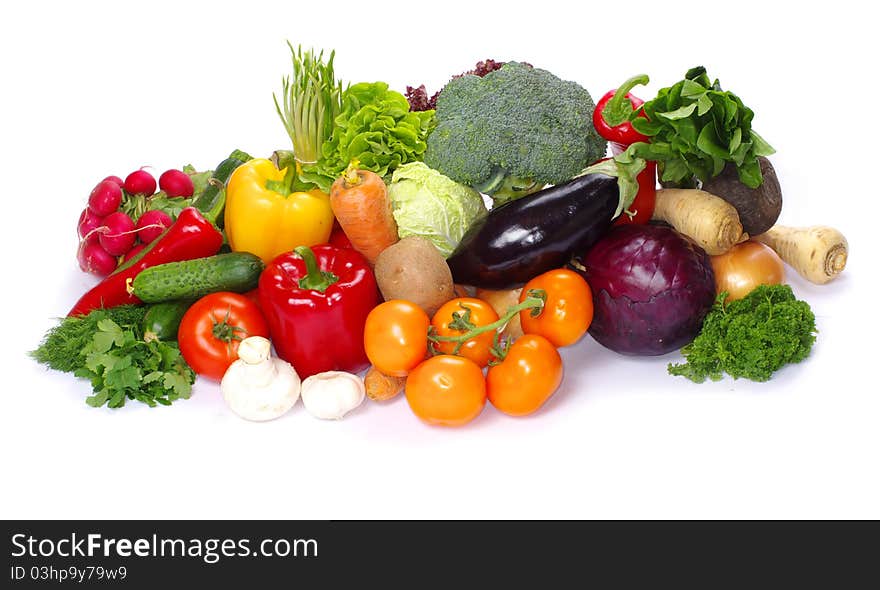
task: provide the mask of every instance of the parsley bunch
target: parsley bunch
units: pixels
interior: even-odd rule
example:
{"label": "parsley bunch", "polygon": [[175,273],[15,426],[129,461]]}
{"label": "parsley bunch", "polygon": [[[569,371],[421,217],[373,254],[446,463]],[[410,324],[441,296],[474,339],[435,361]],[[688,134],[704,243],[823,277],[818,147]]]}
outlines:
{"label": "parsley bunch", "polygon": [[671,375],[682,376],[698,383],[705,381],[707,377],[714,381],[720,380],[725,372],[736,379],[741,377],[760,382],[769,380],[773,373],[786,364],[799,362],[809,355],[817,332],[814,315],[808,303],[796,299],[789,285],[762,285],[742,299],[725,304],[726,293],[722,293],[705,319],[702,330],[695,340],[681,350],[687,362],[667,366]]}
{"label": "parsley bunch", "polygon": [[37,360],[55,369],[72,373],[76,376],[90,380],[94,393],[85,400],[90,406],[118,408],[123,406],[127,400],[137,400],[150,406],[167,405],[178,399],[189,398],[196,375],[185,362],[175,343],[156,341],[144,342],[141,324],[146,310],[144,306],[121,306],[106,310],[96,310],[84,317],[66,318],[48,333],[39,348],[30,355]]}

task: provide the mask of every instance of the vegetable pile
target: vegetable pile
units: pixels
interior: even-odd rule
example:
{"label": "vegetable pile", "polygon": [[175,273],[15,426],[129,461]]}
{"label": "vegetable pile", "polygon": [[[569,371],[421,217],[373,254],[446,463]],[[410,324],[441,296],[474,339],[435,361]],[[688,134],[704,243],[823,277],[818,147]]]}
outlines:
{"label": "vegetable pile", "polygon": [[589,337],[622,357],[676,355],[666,372],[698,383],[728,377],[764,382],[787,365],[808,359],[817,333],[814,313],[785,280],[790,269],[811,283],[828,284],[844,270],[849,247],[841,231],[822,225],[803,228],[781,226],[782,186],[768,157],[775,151],[753,128],[755,112],[698,66],[646,101],[632,94],[649,76],[637,74],[595,100],[586,88],[526,62],[484,60],[431,95],[423,85],[399,92],[381,80],[346,83],[336,78],[335,54],[290,46],[292,71],[273,101],[291,144],[260,158],[235,149],[212,170],[199,171],[189,165],[154,176],[144,166],[124,177],[109,175],[93,187],[78,223],[80,268],[98,279],[30,354],[37,362],[90,382],[89,406],[119,408],[129,401],[162,406],[190,396],[196,376],[219,384],[220,395],[232,413],[251,421],[274,420],[302,405],[315,418],[339,420],[365,402],[383,404],[403,394],[413,414],[428,424],[458,427],[479,418],[487,404],[510,417],[536,414],[563,385],[565,369],[560,350]]}

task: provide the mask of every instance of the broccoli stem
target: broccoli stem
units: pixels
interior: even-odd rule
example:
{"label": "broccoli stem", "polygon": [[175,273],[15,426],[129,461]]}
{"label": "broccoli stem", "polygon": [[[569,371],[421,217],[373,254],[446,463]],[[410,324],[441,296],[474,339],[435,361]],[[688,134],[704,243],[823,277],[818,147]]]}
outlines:
{"label": "broccoli stem", "polygon": [[472,187],[478,191],[485,194],[492,195],[503,183],[507,175],[507,171],[500,167],[495,167],[495,168],[491,176],[481,183],[476,184]]}

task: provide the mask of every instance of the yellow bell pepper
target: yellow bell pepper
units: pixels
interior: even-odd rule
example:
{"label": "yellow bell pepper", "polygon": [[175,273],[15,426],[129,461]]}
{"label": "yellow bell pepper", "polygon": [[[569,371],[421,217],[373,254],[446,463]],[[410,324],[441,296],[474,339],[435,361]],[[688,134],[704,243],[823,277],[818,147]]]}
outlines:
{"label": "yellow bell pepper", "polygon": [[291,191],[293,173],[286,167],[280,170],[268,159],[253,159],[237,168],[228,180],[225,213],[225,230],[232,251],[248,251],[258,256],[268,264],[279,254],[292,251],[296,246],[311,246],[327,242],[333,227],[334,217],[330,204],[329,195],[318,190],[305,192]]}

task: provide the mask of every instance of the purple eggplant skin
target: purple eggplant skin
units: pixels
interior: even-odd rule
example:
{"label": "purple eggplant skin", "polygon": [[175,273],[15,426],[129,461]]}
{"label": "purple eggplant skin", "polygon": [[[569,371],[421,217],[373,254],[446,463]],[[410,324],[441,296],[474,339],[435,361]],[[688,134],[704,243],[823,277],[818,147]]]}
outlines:
{"label": "purple eggplant skin", "polygon": [[536,276],[554,268],[563,267],[573,254],[585,251],[610,227],[619,201],[618,179],[606,175],[593,173],[577,177],[565,183],[547,188],[497,207],[471,225],[454,251],[447,260],[455,283],[490,289],[505,289],[520,286]]}
{"label": "purple eggplant skin", "polygon": [[715,279],[709,256],[696,243],[669,227],[656,225],[625,225],[612,228],[582,257],[582,269],[578,270],[589,284],[593,293],[594,315],[589,331],[590,335],[603,346],[621,354],[654,356],[670,353],[693,341],[702,328],[703,321],[716,299]]}

